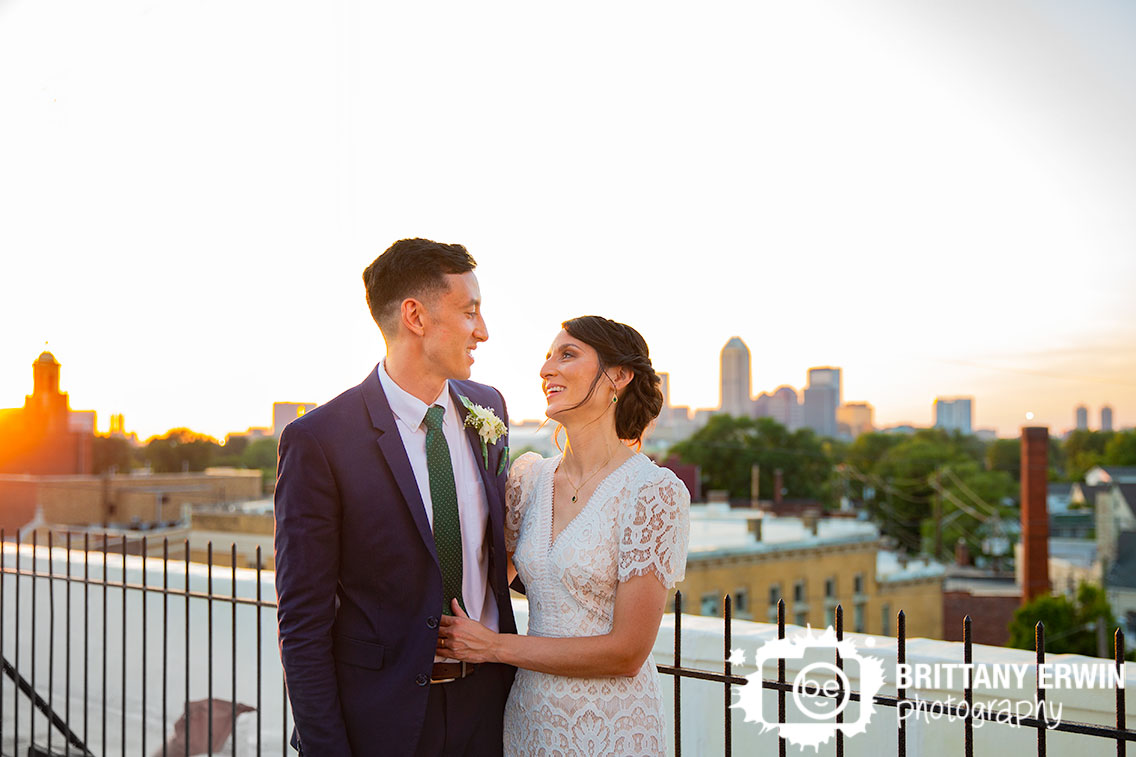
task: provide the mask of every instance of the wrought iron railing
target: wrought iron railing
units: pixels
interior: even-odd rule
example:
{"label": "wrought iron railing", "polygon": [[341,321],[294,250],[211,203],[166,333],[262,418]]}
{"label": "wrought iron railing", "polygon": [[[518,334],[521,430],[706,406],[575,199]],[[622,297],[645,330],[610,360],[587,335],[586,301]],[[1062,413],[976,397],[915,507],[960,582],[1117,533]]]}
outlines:
{"label": "wrought iron railing", "polygon": [[[255,594],[238,596],[237,546],[231,545],[228,566],[215,566],[212,543],[207,544],[205,564],[192,563],[189,540],[174,545],[173,559],[169,539],[162,539],[160,554],[150,555],[151,541],[119,535],[84,535],[80,546],[70,533],[61,542],[49,533],[43,546],[32,533],[30,558],[20,560],[27,550],[6,542],[0,529],[0,649],[4,676],[12,685],[0,684],[0,750],[7,754],[147,755],[212,754],[229,738],[236,744],[238,718],[245,715],[256,723],[244,749],[259,756],[268,750],[289,754],[290,723],[287,690],[278,665],[265,665],[265,653],[275,655],[274,645],[265,648],[264,637],[275,634],[275,602],[262,596],[262,559],[258,548],[254,570]],[[1127,742],[1136,740],[1136,732],[1126,728],[1124,687],[1115,686],[1115,726],[1066,721],[1054,725],[1043,717],[1004,715],[973,709],[973,689],[969,681],[962,694],[965,706],[908,697],[901,687],[894,696],[875,694],[870,701],[898,712],[936,708],[963,721],[961,753],[972,757],[974,717],[1037,730],[1037,755],[1045,755],[1048,730],[1115,742],[1116,753],[1124,756]],[[724,754],[733,754],[732,704],[735,687],[754,685],[732,671],[732,597],[724,596],[722,672],[682,666],[682,594],[675,593],[673,665],[658,665],[659,673],[673,677],[674,754],[682,754],[682,686],[685,678],[721,684]],[[133,733],[128,722],[128,658],[140,660],[140,679],[133,682],[141,733]],[[785,722],[787,683],[785,659],[778,659],[776,680],[763,679],[760,686],[777,694],[779,719]],[[278,732],[266,733],[264,688],[269,675],[279,690]],[[906,615],[897,612],[896,662],[906,662]],[[215,680],[217,646],[228,646],[228,688]],[[845,690],[837,679],[834,693],[814,692],[810,696],[860,702],[861,692]],[[238,635],[239,608],[251,610],[255,642]],[[896,755],[907,755],[907,718],[896,717]],[[973,663],[970,617],[963,621],[962,663]],[[218,641],[213,629],[219,609],[229,614],[228,639]],[[1124,635],[1118,627],[1115,633],[1115,665],[1123,682]],[[1045,662],[1044,626],[1036,624],[1036,664]],[[108,633],[108,611],[120,611],[120,639]],[[777,638],[785,639],[785,603],[777,604]],[[230,594],[214,593],[214,578],[228,573]],[[843,608],[836,606],[835,638],[844,640]],[[42,629],[37,603],[46,591],[47,629]],[[121,654],[118,671],[107,669],[112,643]],[[108,721],[108,701],[121,702],[116,723]],[[44,671],[35,647],[45,640],[49,650]],[[128,559],[140,566],[138,581],[127,580]],[[150,613],[148,597],[160,603],[160,627]],[[835,755],[844,754],[844,733],[835,731]],[[128,610],[128,595],[141,596],[135,617]],[[147,579],[154,562],[160,563],[160,584]],[[193,701],[191,695],[204,677],[204,700]],[[155,647],[160,650],[160,672],[150,668]],[[147,731],[160,729],[161,744],[147,740]],[[170,616],[184,614],[184,626],[173,629]],[[21,663],[22,644],[30,646],[30,663]],[[55,659],[59,634],[64,638],[62,660]],[[1034,696],[1042,702],[1046,695],[1039,678]],[[193,634],[193,620],[206,624],[206,632]],[[160,679],[160,706],[150,698]],[[61,557],[68,570],[56,572],[55,557]],[[30,606],[30,622],[21,623],[20,612]],[[786,739],[778,737],[779,755],[786,755]],[[37,567],[44,546],[47,571]],[[112,562],[120,567],[121,576],[111,579]],[[65,609],[63,619],[56,619],[59,598]],[[172,692],[184,673],[184,691]],[[844,662],[836,651],[835,666],[842,671]],[[175,651],[170,639],[184,633]],[[249,672],[239,676],[238,658]],[[192,577],[205,585],[194,591]],[[26,723],[22,723],[21,706],[27,708]],[[246,663],[255,648],[255,665]],[[46,671],[47,685],[36,677]]]}

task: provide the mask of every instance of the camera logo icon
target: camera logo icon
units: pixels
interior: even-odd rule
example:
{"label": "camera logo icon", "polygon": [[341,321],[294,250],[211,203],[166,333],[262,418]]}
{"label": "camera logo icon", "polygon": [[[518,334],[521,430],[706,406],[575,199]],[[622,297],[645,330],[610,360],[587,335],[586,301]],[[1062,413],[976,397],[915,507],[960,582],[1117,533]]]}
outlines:
{"label": "camera logo icon", "polygon": [[[746,677],[748,684],[738,688],[738,701],[732,706],[743,709],[745,722],[759,722],[763,732],[774,729],[787,741],[803,747],[810,746],[817,750],[839,730],[849,737],[864,732],[875,710],[874,698],[884,685],[884,668],[882,660],[870,655],[861,655],[850,640],[837,641],[834,629],[830,627],[816,635],[809,629],[797,637],[768,642],[758,650],[755,660],[755,672]],[[784,717],[779,716],[777,692],[763,689],[762,680],[776,680],[778,659],[785,659],[787,667],[798,671],[786,679],[791,685]],[[857,690],[861,699],[854,703],[847,694]],[[835,664],[837,651],[841,657],[842,669]],[[852,680],[859,680],[859,688],[852,687]]]}

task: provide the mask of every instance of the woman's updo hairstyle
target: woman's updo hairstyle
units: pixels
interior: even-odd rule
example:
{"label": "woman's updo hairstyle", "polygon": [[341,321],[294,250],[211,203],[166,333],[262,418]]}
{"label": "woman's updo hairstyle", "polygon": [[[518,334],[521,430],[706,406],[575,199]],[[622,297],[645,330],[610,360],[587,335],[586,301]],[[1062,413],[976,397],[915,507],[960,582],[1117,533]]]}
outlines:
{"label": "woman's updo hairstyle", "polygon": [[596,350],[599,360],[600,368],[584,402],[590,398],[602,380],[607,369],[622,366],[633,372],[633,377],[620,395],[615,408],[616,435],[622,440],[639,443],[647,427],[661,412],[664,400],[660,387],[661,380],[652,366],[646,341],[634,328],[602,317],[589,315],[571,319],[562,323],[562,328],[570,335]]}

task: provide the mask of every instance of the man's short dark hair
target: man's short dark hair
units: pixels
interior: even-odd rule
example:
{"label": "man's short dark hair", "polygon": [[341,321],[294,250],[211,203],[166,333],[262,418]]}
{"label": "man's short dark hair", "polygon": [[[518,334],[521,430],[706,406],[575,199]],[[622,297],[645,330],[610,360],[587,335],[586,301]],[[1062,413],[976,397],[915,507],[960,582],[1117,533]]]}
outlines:
{"label": "man's short dark hair", "polygon": [[401,303],[408,298],[423,300],[442,292],[446,289],[445,275],[466,273],[475,269],[476,263],[463,245],[438,243],[427,239],[416,238],[400,240],[394,243],[368,266],[363,273],[367,300],[372,316],[382,331],[389,337],[396,333]]}

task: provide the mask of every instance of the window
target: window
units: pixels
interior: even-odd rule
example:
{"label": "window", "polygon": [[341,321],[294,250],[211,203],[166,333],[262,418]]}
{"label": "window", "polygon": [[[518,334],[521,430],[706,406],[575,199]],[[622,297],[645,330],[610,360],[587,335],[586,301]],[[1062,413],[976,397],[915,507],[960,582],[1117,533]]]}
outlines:
{"label": "window", "polygon": [[801,580],[794,583],[794,602],[801,603],[806,601],[806,596],[805,581]]}
{"label": "window", "polygon": [[891,613],[889,604],[886,603],[882,605],[881,612],[882,619],[881,626],[881,634],[886,636],[891,634]]}
{"label": "window", "polygon": [[720,615],[720,599],[718,593],[707,593],[702,595],[700,606],[700,614],[704,616],[716,616]]}
{"label": "window", "polygon": [[862,595],[864,592],[864,578],[862,573],[857,573],[854,577],[854,593],[857,595]]}
{"label": "window", "polygon": [[733,597],[733,609],[736,614],[742,616],[750,617],[751,611],[747,587],[740,587],[735,590]]}
{"label": "window", "polygon": [[796,625],[803,627],[808,624],[807,612],[797,612],[794,617],[794,621]]}
{"label": "window", "polygon": [[825,580],[825,597],[830,599],[836,596],[836,578],[829,578]]}
{"label": "window", "polygon": [[781,598],[781,588],[780,584],[773,584],[769,590],[769,603],[775,610],[777,605]]}
{"label": "window", "polygon": [[828,606],[825,611],[825,623],[826,627],[835,627],[835,606]]}
{"label": "window", "polygon": [[865,633],[865,603],[857,603],[854,607],[854,632],[859,633]]}

